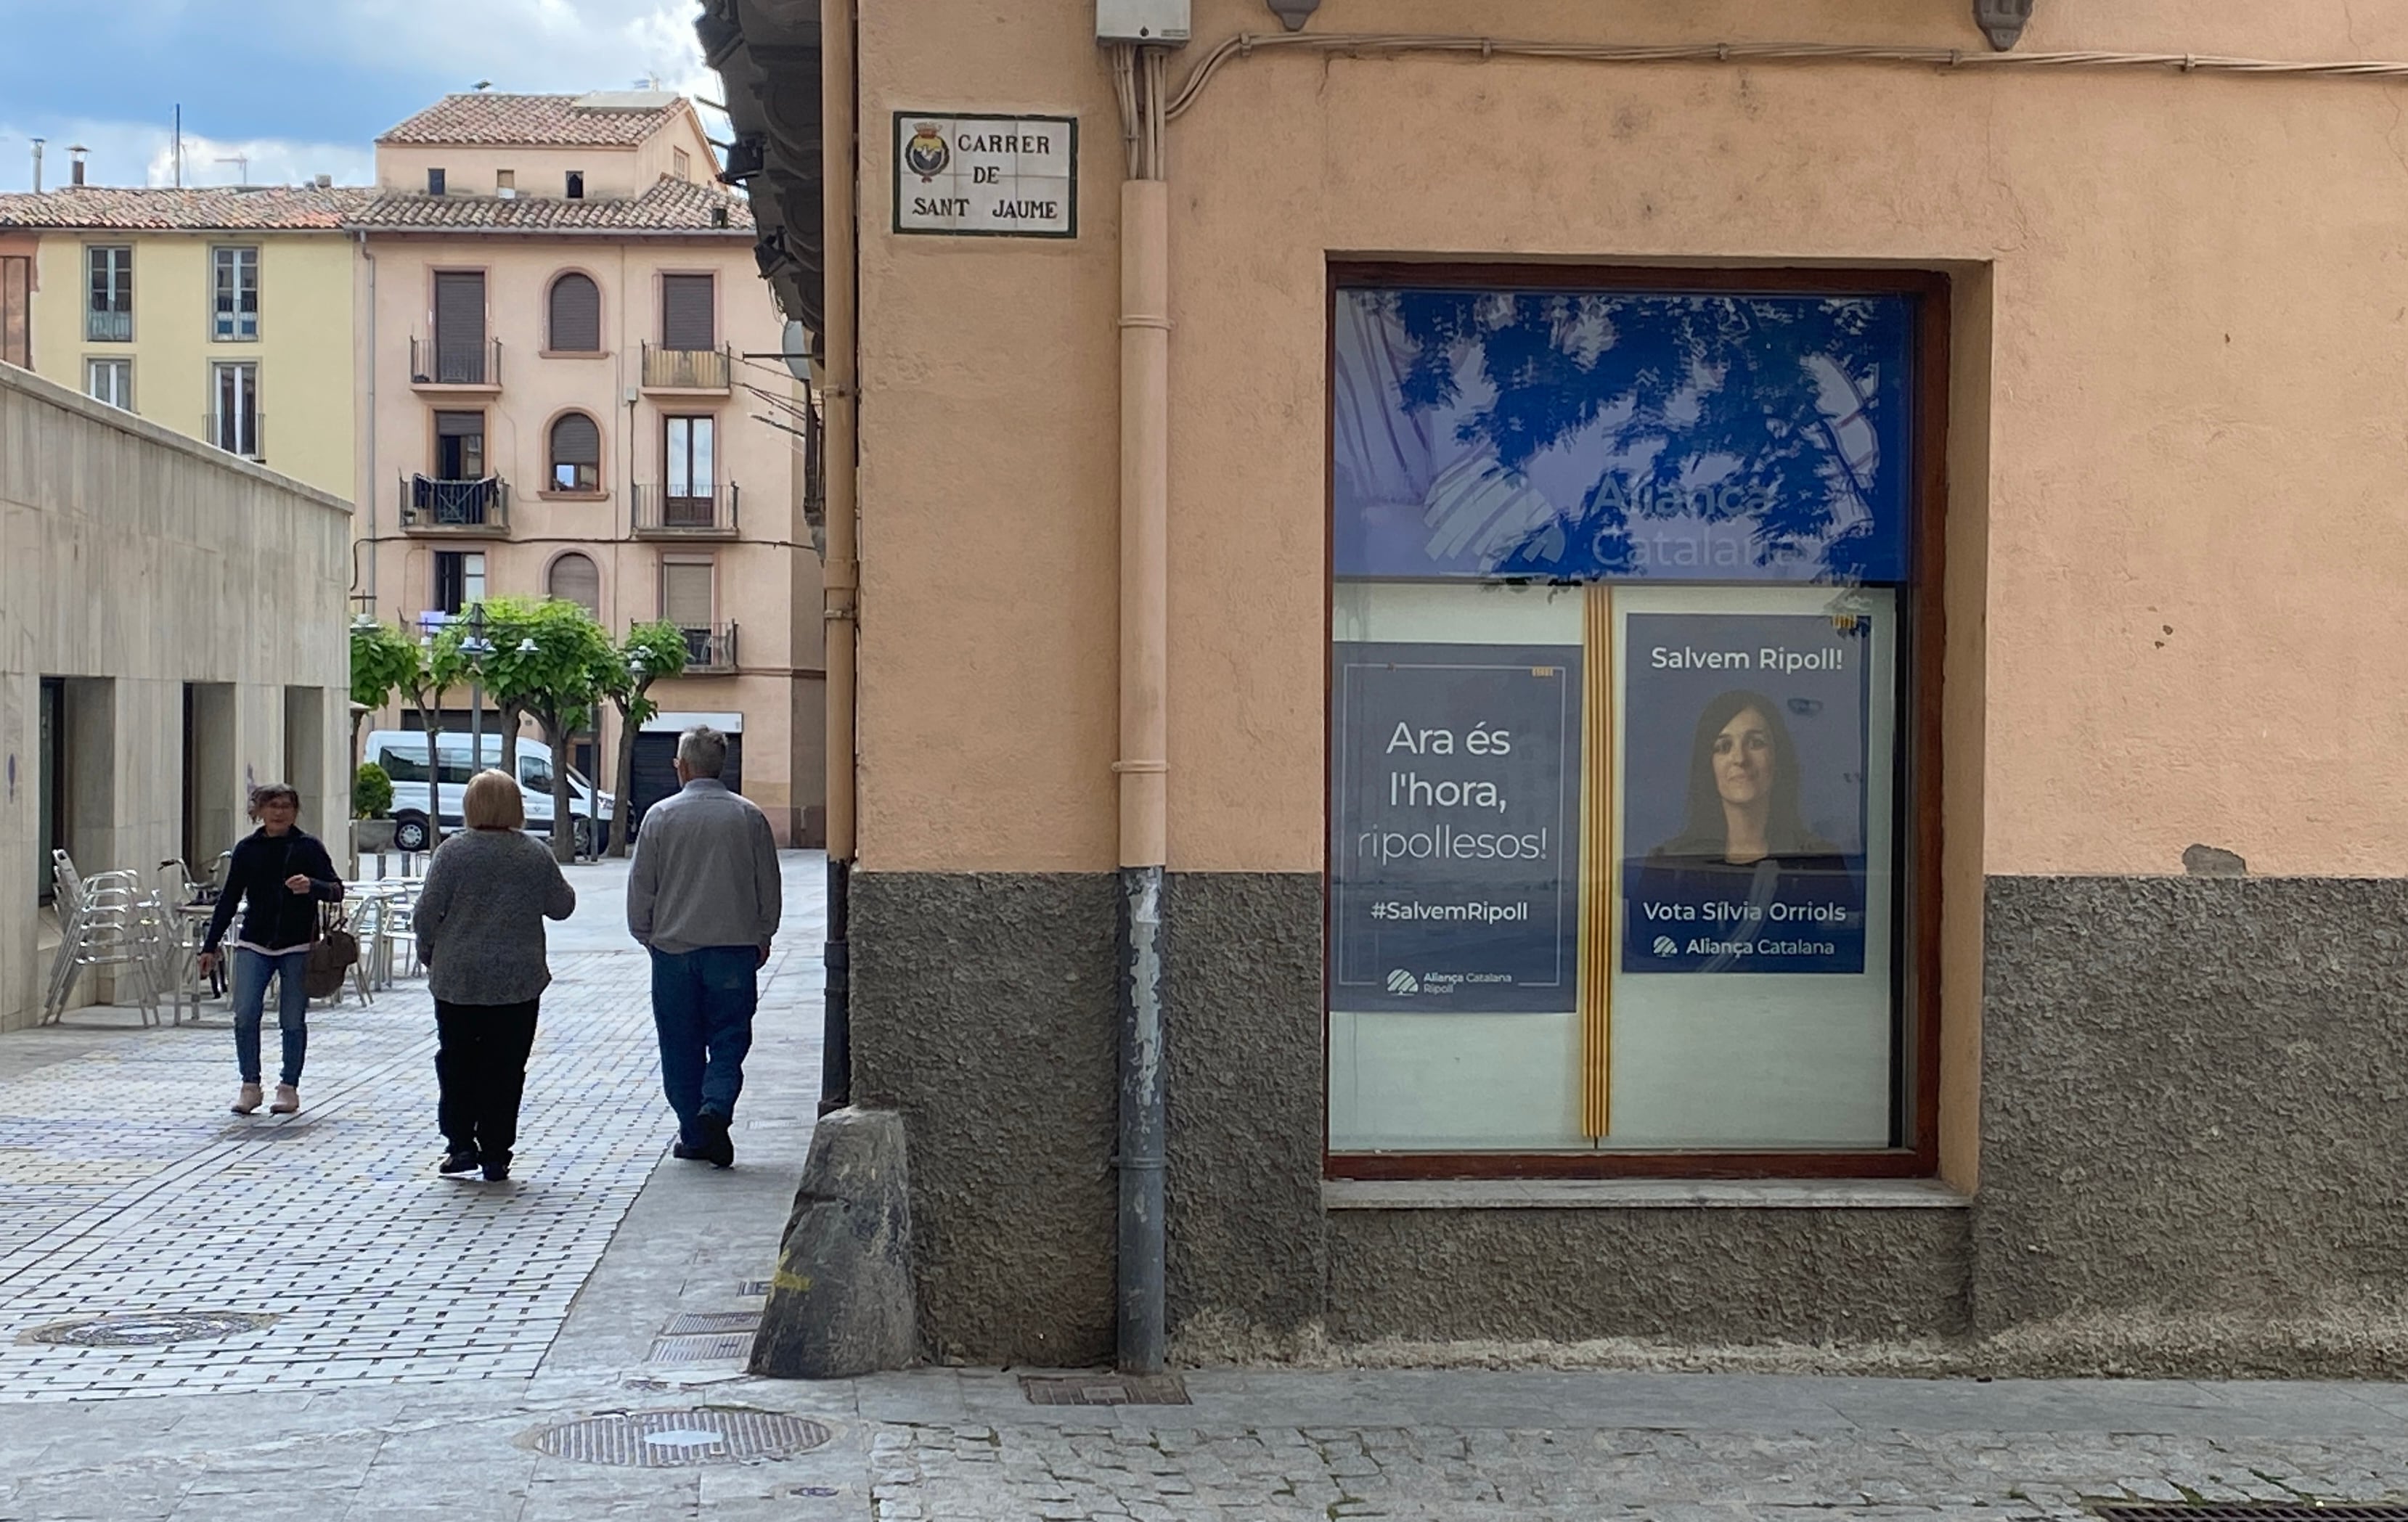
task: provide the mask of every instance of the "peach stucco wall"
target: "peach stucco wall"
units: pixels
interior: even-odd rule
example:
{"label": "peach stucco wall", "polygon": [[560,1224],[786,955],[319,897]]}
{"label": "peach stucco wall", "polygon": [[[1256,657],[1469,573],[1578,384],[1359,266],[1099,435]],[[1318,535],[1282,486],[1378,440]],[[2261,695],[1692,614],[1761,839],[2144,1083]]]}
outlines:
{"label": "peach stucco wall", "polygon": [[[2403,84],[2089,72],[2002,75],[1854,66],[1612,65],[1500,59],[1356,60],[1265,52],[1231,64],[1170,133],[1172,304],[1170,840],[1175,869],[1317,871],[1323,856],[1325,266],[1333,254],[1713,263],[1903,263],[1956,273],[1961,341],[1955,414],[1948,726],[1952,882],[1959,898],[1985,873],[2170,873],[2193,842],[2238,850],[2257,872],[2319,874],[2408,872],[2408,796],[2388,782],[2408,734],[2395,668],[2408,639],[2408,291],[2401,275],[2408,186]],[[969,0],[863,0],[863,865],[867,870],[1108,870],[1113,862],[1117,121],[1085,0],[1036,0],[1005,12]],[[888,232],[892,110],[1075,111],[1082,120],[1082,234],[1075,243],[899,237]],[[1452,0],[1326,0],[1312,31],[1476,33],[1603,41],[1810,40],[1984,47],[1959,0],[1802,0],[1799,5],[1529,0],[1510,11]],[[2408,55],[2408,10],[2306,0],[2216,7],[2139,0],[2111,7],[2043,3],[2024,46],[2327,59]],[[1256,0],[1198,0],[1181,78],[1212,41],[1274,24]]]}

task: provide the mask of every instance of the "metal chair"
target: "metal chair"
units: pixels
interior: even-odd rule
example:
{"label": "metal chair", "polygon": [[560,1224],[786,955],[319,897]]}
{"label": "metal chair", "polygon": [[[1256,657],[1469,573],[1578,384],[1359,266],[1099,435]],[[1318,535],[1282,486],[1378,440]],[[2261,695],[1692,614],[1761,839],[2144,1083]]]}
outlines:
{"label": "metal chair", "polygon": [[69,862],[58,873],[61,902],[72,899],[72,909],[62,914],[62,944],[40,1024],[57,1024],[85,969],[118,970],[131,987],[146,1026],[158,1023],[161,963],[166,934],[165,909],[155,894],[142,888],[135,874],[122,870],[77,878]]}

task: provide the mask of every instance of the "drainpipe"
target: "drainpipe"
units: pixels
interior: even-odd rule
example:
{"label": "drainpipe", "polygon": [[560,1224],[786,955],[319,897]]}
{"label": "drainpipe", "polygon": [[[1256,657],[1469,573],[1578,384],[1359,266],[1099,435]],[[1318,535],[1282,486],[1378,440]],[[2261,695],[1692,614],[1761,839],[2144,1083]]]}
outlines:
{"label": "drainpipe", "polygon": [[1168,196],[1162,164],[1162,52],[1148,47],[1114,63],[1126,124],[1135,123],[1129,178],[1121,188],[1121,367],[1119,661],[1119,861],[1116,984],[1120,1030],[1117,1363],[1125,1373],[1159,1373],[1165,1363],[1165,1174],[1167,1159],[1167,1089],[1164,1060],[1165,951],[1163,900],[1167,861],[1167,571],[1168,287]]}
{"label": "drainpipe", "polygon": [[378,578],[379,533],[377,478],[377,266],[365,229],[354,232],[359,251],[366,270],[366,310],[365,404],[366,407],[365,466],[366,472],[364,495],[366,513],[367,566],[366,590],[372,607],[380,590]]}
{"label": "drainpipe", "polygon": [[824,457],[826,480],[824,604],[827,765],[826,832],[827,891],[822,1115],[851,1102],[849,943],[849,878],[856,852],[856,720],[858,568],[857,500],[857,424],[858,405],[856,196],[856,0],[822,0],[822,38],[825,273],[824,305]]}

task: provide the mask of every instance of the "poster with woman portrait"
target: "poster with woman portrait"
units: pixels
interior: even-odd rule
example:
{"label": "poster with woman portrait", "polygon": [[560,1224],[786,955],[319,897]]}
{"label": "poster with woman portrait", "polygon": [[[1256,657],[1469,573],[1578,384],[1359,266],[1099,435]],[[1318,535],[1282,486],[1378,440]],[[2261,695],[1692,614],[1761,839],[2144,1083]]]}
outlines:
{"label": "poster with woman portrait", "polygon": [[1788,614],[1633,614],[1624,625],[1622,971],[1628,974],[1854,974],[1865,972],[1868,729],[1873,641],[1870,618]]}

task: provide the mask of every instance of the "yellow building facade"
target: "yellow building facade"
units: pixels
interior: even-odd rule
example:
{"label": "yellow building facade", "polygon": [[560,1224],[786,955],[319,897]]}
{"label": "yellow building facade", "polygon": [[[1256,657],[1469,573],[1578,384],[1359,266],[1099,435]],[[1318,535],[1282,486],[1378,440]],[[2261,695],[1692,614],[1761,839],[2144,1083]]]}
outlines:
{"label": "yellow building facade", "polygon": [[357,249],[339,222],[363,193],[327,187],[184,190],[73,186],[43,193],[0,196],[0,328],[13,336],[12,352],[0,355],[59,383],[348,499],[355,496]]}

